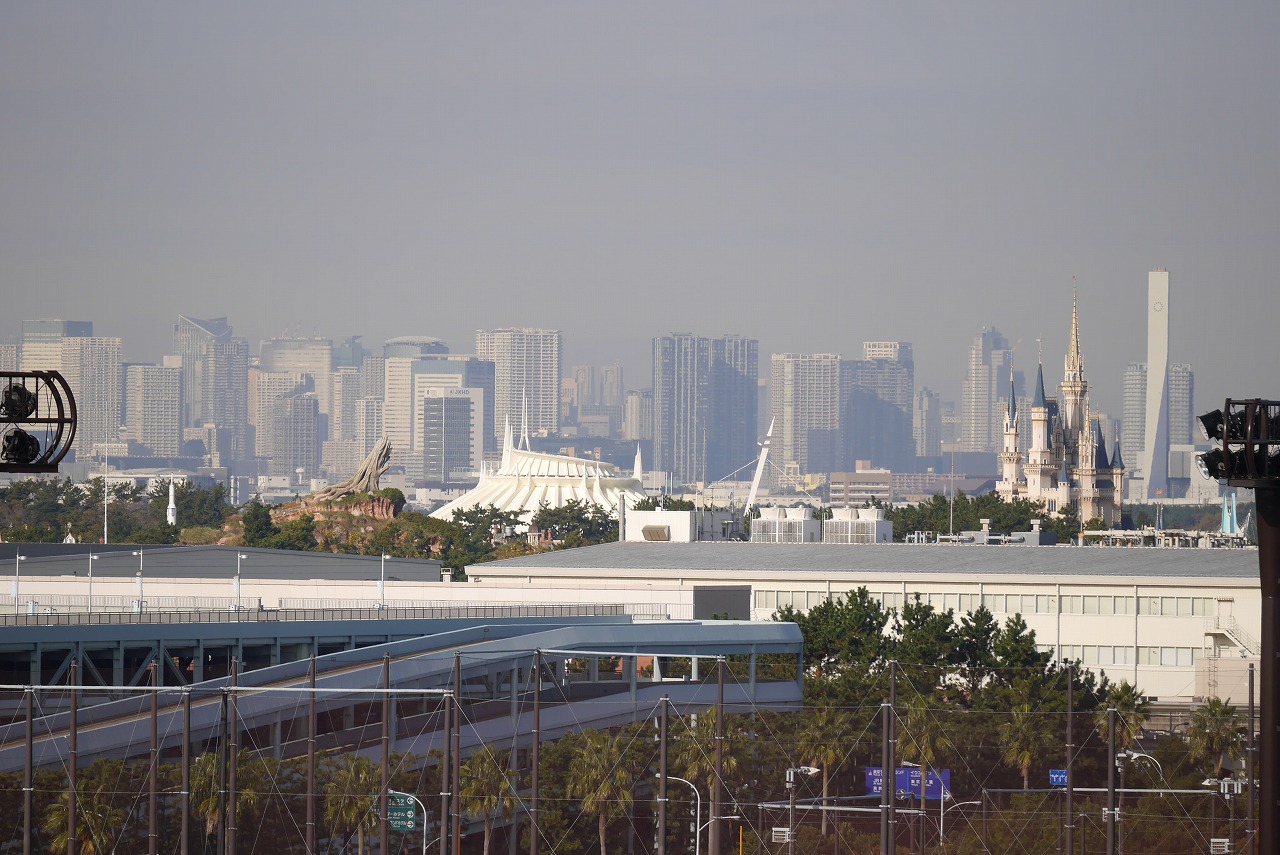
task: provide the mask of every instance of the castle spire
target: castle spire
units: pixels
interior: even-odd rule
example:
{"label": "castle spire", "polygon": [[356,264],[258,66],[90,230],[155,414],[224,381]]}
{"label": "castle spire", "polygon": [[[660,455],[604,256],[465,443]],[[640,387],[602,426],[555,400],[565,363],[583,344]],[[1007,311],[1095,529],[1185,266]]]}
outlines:
{"label": "castle spire", "polygon": [[1066,362],[1067,373],[1078,378],[1082,371],[1082,362],[1080,352],[1078,318],[1077,304],[1078,294],[1077,288],[1073,286],[1073,303],[1070,339]]}
{"label": "castle spire", "polygon": [[1033,395],[1032,408],[1047,408],[1047,399],[1044,388],[1043,369],[1042,363],[1038,363],[1037,370],[1036,386]]}
{"label": "castle spire", "polygon": [[1014,377],[1013,360],[1011,355],[1009,363],[1009,397],[1007,411],[1007,417],[1010,424],[1016,423],[1017,415]]}

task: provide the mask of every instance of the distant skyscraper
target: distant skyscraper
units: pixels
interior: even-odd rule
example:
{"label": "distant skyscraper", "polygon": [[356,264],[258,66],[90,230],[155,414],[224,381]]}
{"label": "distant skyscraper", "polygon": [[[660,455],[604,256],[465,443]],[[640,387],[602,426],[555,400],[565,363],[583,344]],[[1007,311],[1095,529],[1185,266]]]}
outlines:
{"label": "distant skyscraper", "polygon": [[1192,428],[1194,421],[1194,374],[1190,365],[1185,363],[1174,363],[1169,366],[1168,412],[1169,416],[1169,433],[1170,445],[1185,445],[1192,444],[1195,433]]}
{"label": "distant skyscraper", "polygon": [[483,406],[483,391],[474,388],[436,387],[424,389],[421,395],[423,409],[421,447],[423,477],[429,481],[446,483],[454,480],[455,473],[468,473],[477,469],[483,458],[483,433],[480,416]]}
{"label": "distant skyscraper", "polygon": [[623,428],[623,439],[637,441],[654,439],[654,397],[652,388],[628,390],[626,394]]}
{"label": "distant skyscraper", "polygon": [[247,454],[247,380],[249,353],[247,340],[232,335],[232,329],[225,317],[206,320],[179,316],[174,332],[174,353],[181,358],[184,396],[184,416],[188,426],[197,427],[213,423],[217,428],[216,435],[222,448],[208,450],[213,454],[233,460],[243,459]]}
{"label": "distant skyscraper", "polygon": [[916,446],[916,457],[938,457],[941,453],[942,429],[942,403],[938,394],[925,387],[916,392],[913,413],[913,434]]}
{"label": "distant skyscraper", "polygon": [[[1146,438],[1147,371],[1145,363],[1130,363],[1125,369],[1123,391],[1123,412],[1121,449],[1125,460],[1144,460],[1144,445]],[[1194,372],[1188,363],[1169,364],[1167,399],[1168,436],[1170,446],[1192,444],[1196,438],[1193,430],[1194,408]],[[1140,477],[1141,472],[1134,467]]]}
{"label": "distant skyscraper", "polygon": [[707,453],[707,476],[713,481],[725,478],[751,464],[757,456],[759,378],[758,341],[737,335],[727,335],[711,341],[712,377],[711,430],[708,436]]}
{"label": "distant skyscraper", "polygon": [[1131,477],[1140,473],[1138,468],[1142,459],[1145,440],[1146,397],[1147,375],[1145,362],[1132,362],[1127,365],[1123,374],[1122,399],[1121,451],[1123,459],[1129,463],[1133,469]]}
{"label": "distant skyscraper", "polygon": [[19,371],[19,351],[18,340],[12,336],[0,336],[0,371]]}
{"label": "distant skyscraper", "polygon": [[715,481],[750,463],[755,454],[758,383],[758,341],[737,336],[709,339],[683,333],[653,339],[654,417],[655,470],[669,472],[675,479],[686,483]]}
{"label": "distant skyscraper", "polygon": [[247,420],[252,430],[253,441],[251,448],[253,456],[269,460],[274,454],[274,419],[277,413],[275,402],[284,397],[313,391],[313,378],[309,374],[301,372],[271,372],[254,369],[248,371]]}
{"label": "distant skyscraper", "polygon": [[301,373],[309,375],[318,399],[321,414],[328,415],[332,412],[331,400],[332,396],[333,347],[331,339],[318,337],[280,337],[262,341],[260,350],[259,367],[266,372]]}
{"label": "distant skyscraper", "polygon": [[22,337],[19,355],[20,371],[45,370],[59,370],[62,355],[61,342],[66,337],[93,337],[93,323],[85,321],[67,321],[59,319],[43,319],[39,320],[23,320],[22,325]]}
{"label": "distant skyscraper", "polygon": [[449,353],[449,348],[444,342],[436,338],[425,336],[403,336],[390,339],[385,342],[383,348],[383,357],[387,358],[404,357],[414,357],[430,355],[441,355]]}
{"label": "distant skyscraper", "polygon": [[984,328],[969,349],[966,377],[963,388],[960,443],[962,451],[993,452],[998,450],[1002,437],[1000,401],[1006,395],[1009,379],[1009,364],[1013,355],[1007,340],[996,328]]}
{"label": "distant skyscraper", "polygon": [[296,478],[299,469],[303,480],[317,477],[320,457],[320,417],[318,400],[313,393],[297,393],[275,399],[272,403],[272,454],[269,467],[270,475]]}
{"label": "distant skyscraper", "polygon": [[529,435],[553,435],[559,433],[561,361],[561,336],[559,331],[527,328],[505,328],[476,332],[476,355],[482,360],[493,362],[495,366],[494,436],[499,438],[508,420],[519,436],[526,403]]}
{"label": "distant skyscraper", "polygon": [[1147,308],[1148,312],[1145,432],[1142,456],[1138,462],[1147,499],[1168,495],[1168,453],[1170,440],[1168,371],[1170,295],[1168,271],[1158,269],[1149,273]]}
{"label": "distant skyscraper", "polygon": [[178,456],[181,452],[182,422],[181,408],[182,404],[181,369],[175,356],[171,365],[129,365],[125,376],[126,394],[125,438],[141,445],[151,455],[164,457]]}
{"label": "distant skyscraper", "polygon": [[358,368],[345,366],[336,369],[332,374],[330,384],[332,394],[328,435],[335,440],[355,440],[355,403],[361,396],[359,372]]}
{"label": "distant skyscraper", "polygon": [[72,446],[78,458],[84,459],[94,455],[94,445],[118,441],[120,437],[122,380],[121,339],[117,337],[93,337],[81,336],[63,338],[61,342],[60,370],[75,398],[78,417],[76,435]]}
{"label": "distant skyscraper", "polygon": [[841,360],[839,354],[773,354],[771,358],[771,412],[774,430],[771,442],[771,456],[781,468],[794,463],[801,474],[828,473],[837,469],[841,412],[840,378]]}
{"label": "distant skyscraper", "polygon": [[620,364],[612,363],[601,366],[598,404],[605,407],[623,407],[625,393],[624,389],[622,368]]}

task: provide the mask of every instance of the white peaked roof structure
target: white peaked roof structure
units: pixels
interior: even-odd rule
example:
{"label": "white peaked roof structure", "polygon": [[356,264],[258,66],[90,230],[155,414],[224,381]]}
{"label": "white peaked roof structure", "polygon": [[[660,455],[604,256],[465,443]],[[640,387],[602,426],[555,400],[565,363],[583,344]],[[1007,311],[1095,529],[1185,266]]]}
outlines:
{"label": "white peaked roof structure", "polygon": [[478,486],[431,513],[432,517],[449,520],[457,510],[494,506],[500,511],[520,513],[527,523],[543,502],[552,507],[560,507],[574,500],[601,505],[616,517],[623,500],[630,507],[647,497],[642,488],[642,473],[640,452],[638,446],[633,472],[625,475],[612,465],[573,457],[536,452],[529,449],[527,434],[522,434],[519,447],[514,444],[509,422],[505,431],[501,463],[496,471],[482,471]]}

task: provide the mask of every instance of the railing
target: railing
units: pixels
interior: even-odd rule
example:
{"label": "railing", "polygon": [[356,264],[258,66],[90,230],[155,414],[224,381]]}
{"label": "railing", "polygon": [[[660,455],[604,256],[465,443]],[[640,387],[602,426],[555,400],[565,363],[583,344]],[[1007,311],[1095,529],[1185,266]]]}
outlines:
{"label": "railing", "polygon": [[609,617],[629,615],[634,607],[621,604],[446,604],[422,607],[399,607],[314,608],[249,609],[222,611],[152,611],[148,601],[148,610],[141,612],[48,612],[0,615],[0,627],[163,624],[224,623],[262,623],[311,621],[470,618]]}
{"label": "railing", "polygon": [[1257,639],[1241,627],[1234,617],[1230,615],[1217,615],[1206,619],[1206,632],[1216,632],[1226,635],[1254,656],[1260,655],[1261,645]]}

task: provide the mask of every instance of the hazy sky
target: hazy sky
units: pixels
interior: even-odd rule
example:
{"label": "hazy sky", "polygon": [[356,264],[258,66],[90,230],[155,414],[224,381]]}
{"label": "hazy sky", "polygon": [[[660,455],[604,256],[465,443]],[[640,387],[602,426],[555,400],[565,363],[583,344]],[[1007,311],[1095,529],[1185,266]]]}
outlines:
{"label": "hazy sky", "polygon": [[763,374],[773,351],[857,353],[866,338],[913,341],[918,382],[958,398],[967,346],[984,325],[995,325],[1018,345],[1020,366],[1032,371],[1040,336],[1051,383],[1060,380],[1074,276],[1078,277],[1085,368],[1097,405],[1118,414],[1123,365],[1145,358],[1145,287],[1151,267],[1171,270],[1173,360],[1193,363],[1202,410],[1229,395],[1279,397],[1280,89],[1280,3],[725,3],[6,3],[0,6],[0,279],[6,299],[0,334],[17,334],[22,318],[92,319],[99,334],[124,336],[127,358],[154,360],[169,349],[176,315],[225,316],[253,342],[285,332],[363,337],[372,346],[393,335],[438,335],[457,352],[472,351],[474,329],[516,325],[561,328],[567,363],[622,361],[628,387],[649,385],[649,339],[674,330],[759,337]]}

